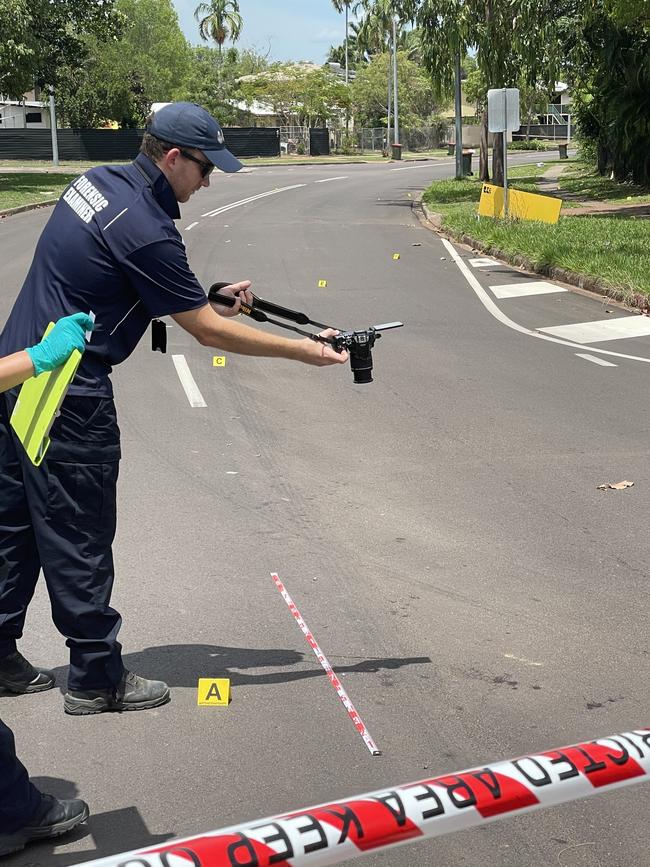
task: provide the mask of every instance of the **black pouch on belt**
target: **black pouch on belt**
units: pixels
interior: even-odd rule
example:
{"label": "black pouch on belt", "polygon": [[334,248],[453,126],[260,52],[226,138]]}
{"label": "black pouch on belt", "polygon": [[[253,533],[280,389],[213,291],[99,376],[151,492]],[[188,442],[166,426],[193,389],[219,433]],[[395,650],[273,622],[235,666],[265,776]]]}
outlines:
{"label": "black pouch on belt", "polygon": [[151,326],[152,351],[159,351],[166,354],[167,344],[166,324],[161,319],[152,319]]}

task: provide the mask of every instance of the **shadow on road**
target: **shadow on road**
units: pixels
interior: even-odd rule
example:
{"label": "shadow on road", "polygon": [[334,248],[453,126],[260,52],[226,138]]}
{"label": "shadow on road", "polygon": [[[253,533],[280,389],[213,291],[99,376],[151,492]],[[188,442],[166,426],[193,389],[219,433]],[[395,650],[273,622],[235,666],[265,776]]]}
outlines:
{"label": "shadow on road", "polygon": [[[172,687],[196,687],[198,677],[230,677],[232,686],[257,685],[272,685],[291,682],[323,675],[322,668],[316,664],[314,668],[286,671],[287,667],[311,662],[311,654],[285,649],[244,648],[204,644],[175,644],[148,648],[122,656],[127,668],[143,676],[163,680]],[[336,673],[376,673],[383,669],[392,669],[431,663],[430,657],[384,658],[369,658],[350,663],[350,657],[332,656],[330,660]],[[67,674],[67,667],[60,667],[54,670],[63,693]],[[278,671],[247,673],[247,669],[282,668]]]}
{"label": "shadow on road", "polygon": [[[176,834],[151,835],[136,807],[124,808],[93,815],[91,803],[91,815],[88,821],[64,836],[28,845],[24,850],[2,860],[3,867],[65,867],[140,848],[159,845],[173,838]],[[76,784],[68,780],[52,777],[33,777],[32,781],[41,791],[50,793],[60,798],[83,798],[83,793],[79,792]],[[72,843],[91,837],[94,847],[86,846],[83,851],[73,852],[55,851]]]}

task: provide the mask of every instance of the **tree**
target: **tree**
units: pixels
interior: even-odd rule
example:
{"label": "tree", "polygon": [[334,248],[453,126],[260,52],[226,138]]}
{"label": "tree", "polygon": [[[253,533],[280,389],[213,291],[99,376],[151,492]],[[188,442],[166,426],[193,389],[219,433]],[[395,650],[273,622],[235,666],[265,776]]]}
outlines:
{"label": "tree", "polygon": [[261,74],[254,76],[247,76],[247,80],[240,82],[240,92],[243,100],[250,105],[255,101],[262,102],[270,106],[283,125],[291,125],[297,121],[300,125],[311,126],[324,124],[329,120],[343,116],[350,104],[350,90],[337,76],[324,69],[311,69],[291,64],[275,64]]}
{"label": "tree", "polygon": [[[358,70],[355,80],[351,86],[355,117],[359,125],[376,127],[386,125],[387,107],[386,79],[392,65],[392,59],[388,51],[373,57],[369,63]],[[401,119],[404,127],[416,127],[428,123],[437,106],[436,96],[430,80],[418,64],[408,59],[406,51],[398,51],[398,60],[399,78],[398,93]]]}
{"label": "tree", "polygon": [[266,58],[249,49],[240,52],[234,47],[228,48],[219,62],[218,49],[207,46],[195,46],[191,48],[188,74],[176,93],[176,98],[201,104],[224,124],[231,126],[247,122],[246,114],[234,107],[233,103],[243,98],[240,92],[239,78],[247,76],[258,75],[268,68],[268,63]]}
{"label": "tree", "polygon": [[69,64],[62,79],[59,94],[62,117],[73,126],[95,126],[111,119],[116,121],[123,127],[138,127],[143,125],[153,102],[171,102],[187,77],[191,51],[179,27],[177,14],[171,0],[117,0],[117,7],[125,22],[121,38],[107,43],[91,36],[86,39],[84,47],[87,58],[83,64]]}
{"label": "tree", "polygon": [[0,92],[14,98],[18,98],[33,86],[34,79],[30,72],[30,68],[34,55],[35,47],[31,31],[31,18],[26,0],[0,0],[0,33],[2,33],[2,52],[0,56]]}
{"label": "tree", "polygon": [[228,38],[234,42],[239,38],[243,25],[243,21],[239,9],[238,0],[209,0],[209,2],[202,2],[195,8],[195,17],[199,24],[199,32],[202,39],[206,41],[212,39],[217,45],[220,57],[224,43]]}
{"label": "tree", "polygon": [[3,42],[3,50],[0,56],[0,74],[1,90],[16,98],[35,85],[56,87],[60,80],[65,77],[67,69],[84,62],[88,55],[88,36],[109,43],[118,37],[123,23],[123,18],[116,9],[115,0],[0,0],[0,30]]}
{"label": "tree", "polygon": [[601,174],[612,172],[616,179],[622,181],[630,179],[641,185],[650,187],[650,153],[647,146],[650,136],[650,21],[647,16],[630,19],[627,4],[613,0],[595,0],[588,7],[574,6],[566,18],[567,33],[580,35],[568,44],[568,65],[574,82],[574,101],[582,137],[595,148],[597,165]]}
{"label": "tree", "polygon": [[[556,79],[561,46],[556,24],[557,14],[557,3],[550,0],[511,0],[507,4],[495,0],[421,0],[416,18],[421,29],[422,54],[424,62],[434,77],[437,87],[442,91],[452,87],[455,59],[459,52],[463,57],[471,46],[476,48],[477,65],[489,88],[505,87],[519,80],[521,75],[530,83],[541,82],[549,85]],[[495,183],[503,184],[503,146],[497,136],[493,153],[493,172]],[[483,180],[489,180],[487,161],[487,111],[483,111],[480,173]]]}

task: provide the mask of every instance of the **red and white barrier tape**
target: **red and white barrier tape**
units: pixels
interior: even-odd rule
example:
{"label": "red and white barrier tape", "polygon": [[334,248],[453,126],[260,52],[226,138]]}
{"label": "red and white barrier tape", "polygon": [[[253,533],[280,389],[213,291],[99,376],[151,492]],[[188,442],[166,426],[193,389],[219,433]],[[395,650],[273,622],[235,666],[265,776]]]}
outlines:
{"label": "red and white barrier tape", "polygon": [[373,756],[380,756],[381,752],[372,738],[365,725],[331,666],[304,620],[294,602],[276,573],[272,573],[272,577],[278,589],[281,594],[321,665],[324,669],[331,683],[348,713],[357,730],[363,739],[367,747]]}
{"label": "red and white barrier tape", "polygon": [[336,864],[386,847],[457,831],[509,816],[567,802],[650,778],[650,727],[605,738],[391,788],[213,832],[87,863],[84,867],[272,867],[295,867]]}

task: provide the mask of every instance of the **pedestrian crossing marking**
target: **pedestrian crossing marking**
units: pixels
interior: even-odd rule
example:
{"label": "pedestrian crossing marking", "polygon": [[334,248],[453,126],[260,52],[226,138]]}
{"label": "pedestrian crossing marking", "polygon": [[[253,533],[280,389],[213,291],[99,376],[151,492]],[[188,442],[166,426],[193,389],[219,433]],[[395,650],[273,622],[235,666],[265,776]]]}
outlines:
{"label": "pedestrian crossing marking", "polygon": [[480,268],[494,266],[500,264],[495,260],[488,258],[473,258],[469,260],[470,266],[474,268]]}
{"label": "pedestrian crossing marking", "polygon": [[230,701],[230,680],[225,678],[200,678],[198,682],[197,697],[197,704],[200,706],[227,706]]}
{"label": "pedestrian crossing marking", "polygon": [[510,284],[503,284],[489,287],[496,297],[502,299],[563,292],[569,291],[564,288],[545,281],[527,281],[523,282]]}
{"label": "pedestrian crossing marking", "polygon": [[616,340],[650,335],[650,317],[640,315],[636,316],[632,315],[618,318],[550,327],[539,328],[536,330],[577,343],[583,344]]}

